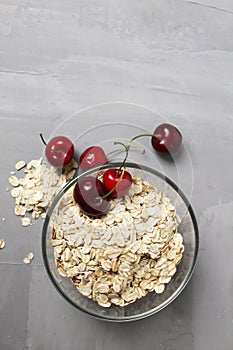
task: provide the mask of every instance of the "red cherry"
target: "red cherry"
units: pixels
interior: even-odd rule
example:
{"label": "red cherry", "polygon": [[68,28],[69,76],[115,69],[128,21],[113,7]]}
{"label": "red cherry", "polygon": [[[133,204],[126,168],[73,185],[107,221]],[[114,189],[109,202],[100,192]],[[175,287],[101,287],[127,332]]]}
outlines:
{"label": "red cherry", "polygon": [[110,206],[109,197],[105,198],[106,199],[100,198],[107,194],[107,190],[102,182],[98,179],[94,177],[90,176],[85,176],[87,177],[82,178],[76,183],[73,194],[75,200],[79,205],[84,212],[88,215],[97,217],[98,216],[105,214],[109,211]]}
{"label": "red cherry", "polygon": [[153,134],[157,136],[156,137],[152,137],[151,141],[154,149],[159,152],[164,152],[171,153],[176,151],[179,147],[182,141],[182,135],[178,129],[174,126],[170,124],[166,123],[163,123],[156,128]]}
{"label": "red cherry", "polygon": [[122,178],[122,174],[123,170],[118,170],[120,169],[112,168],[114,169],[110,169],[106,170],[103,176],[103,182],[105,186],[109,192],[117,185],[116,189],[109,195],[113,198],[117,198],[126,195],[129,191],[132,185],[132,178],[129,172],[125,171]]}
{"label": "red cherry", "polygon": [[74,153],[74,146],[71,140],[66,137],[62,136],[57,136],[53,138],[46,145],[46,143],[41,133],[40,136],[42,140],[42,141],[45,145],[46,146],[45,153],[47,159],[49,163],[53,166],[57,168],[61,168],[69,164],[73,157]]}
{"label": "red cherry", "polygon": [[92,146],[88,148],[81,154],[80,159],[80,166],[83,171],[84,169],[84,171],[89,169],[95,167],[108,163],[108,160],[103,149],[101,147],[97,146]]}

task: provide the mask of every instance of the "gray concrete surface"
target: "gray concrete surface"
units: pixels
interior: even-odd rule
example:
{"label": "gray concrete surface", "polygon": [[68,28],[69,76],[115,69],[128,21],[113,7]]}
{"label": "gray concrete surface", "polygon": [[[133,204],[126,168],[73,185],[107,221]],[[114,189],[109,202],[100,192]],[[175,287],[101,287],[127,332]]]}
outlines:
{"label": "gray concrete surface", "polygon": [[[0,237],[6,240],[6,248],[0,252],[0,350],[68,350],[72,349],[85,350],[153,350],[218,350],[232,350],[233,338],[233,270],[232,258],[233,236],[233,183],[232,179],[233,141],[233,0],[202,0],[198,1],[178,0],[155,1],[151,0],[86,1],[36,0],[0,0],[0,140],[1,153],[0,199]],[[40,243],[42,222],[38,221],[31,228],[22,228],[17,217],[13,213],[14,203],[6,189],[8,176],[16,161],[23,159],[27,161],[40,156],[43,148],[38,138],[39,131],[51,136],[59,126],[59,131],[75,136],[94,125],[91,118],[77,118],[74,126],[67,118],[81,109],[92,105],[117,101],[143,105],[158,111],[182,130],[192,161],[194,173],[192,200],[199,224],[201,243],[198,265],[191,281],[182,294],[173,303],[160,313],[144,320],[127,324],[111,324],[95,320],[74,309],[59,296],[50,282],[43,266]],[[136,115],[129,122],[152,131],[156,120]],[[31,251],[35,252],[35,258],[30,266],[23,265],[22,258]],[[188,168],[182,167],[182,177],[187,178],[186,187],[189,182]]]}

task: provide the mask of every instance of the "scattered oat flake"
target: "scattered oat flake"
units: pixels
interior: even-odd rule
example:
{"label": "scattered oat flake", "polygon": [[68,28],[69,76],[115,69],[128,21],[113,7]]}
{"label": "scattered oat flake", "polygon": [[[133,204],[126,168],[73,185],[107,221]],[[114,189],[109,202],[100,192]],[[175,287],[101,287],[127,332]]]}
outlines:
{"label": "scattered oat flake", "polygon": [[6,191],[9,192],[9,188],[7,186]]}
{"label": "scattered oat flake", "polygon": [[16,176],[12,175],[11,175],[8,180],[9,180],[9,182],[12,186],[17,187],[19,184],[19,180]]}
{"label": "scattered oat flake", "polygon": [[24,216],[26,214],[26,210],[25,206],[20,205],[16,205],[15,208],[15,214],[18,216]]}
{"label": "scattered oat flake", "polygon": [[0,241],[0,249],[3,249],[5,246],[5,242],[2,238]]}
{"label": "scattered oat flake", "polygon": [[31,219],[26,217],[21,219],[22,226],[26,227],[31,225]]}
{"label": "scattered oat flake", "polygon": [[5,222],[6,220],[6,218],[2,218],[2,221]]}
{"label": "scattered oat flake", "polygon": [[27,257],[23,259],[23,262],[26,264],[30,264],[31,263],[31,259],[30,259]]}
{"label": "scattered oat flake", "polygon": [[34,256],[33,253],[29,253],[27,256],[27,257],[24,258],[23,261],[25,264],[30,264]]}
{"label": "scattered oat flake", "polygon": [[10,171],[11,176],[12,175],[15,175],[16,172],[14,171]]}
{"label": "scattered oat flake", "polygon": [[19,196],[20,192],[20,187],[15,187],[17,188],[13,188],[11,191],[11,195],[13,198],[17,198]]}
{"label": "scattered oat flake", "polygon": [[33,253],[29,253],[27,257],[28,259],[32,260],[34,256]]}
{"label": "scattered oat flake", "polygon": [[20,161],[15,164],[15,169],[18,171],[25,167],[26,165],[27,164],[23,161]]}

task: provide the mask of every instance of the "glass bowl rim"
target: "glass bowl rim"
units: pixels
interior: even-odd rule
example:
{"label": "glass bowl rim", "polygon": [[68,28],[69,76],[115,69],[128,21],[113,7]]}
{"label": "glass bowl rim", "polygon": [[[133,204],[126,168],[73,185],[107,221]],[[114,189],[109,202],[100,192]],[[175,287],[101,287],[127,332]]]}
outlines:
{"label": "glass bowl rim", "polygon": [[52,283],[61,296],[62,295],[66,301],[73,305],[77,309],[97,319],[114,322],[123,322],[134,321],[142,319],[152,315],[160,311],[166,307],[180,295],[188,283],[194,271],[197,261],[199,246],[199,232],[197,222],[193,208],[183,192],[171,179],[153,168],[143,165],[130,162],[126,162],[125,167],[128,168],[134,168],[148,172],[155,175],[164,180],[176,191],[184,202],[191,217],[195,235],[195,248],[191,267],[188,274],[176,290],[172,294],[172,295],[161,304],[145,312],[140,313],[136,315],[119,317],[119,318],[111,316],[101,315],[95,313],[87,310],[84,308],[78,305],[61,290],[54,279],[50,270],[50,266],[48,260],[46,248],[46,239],[47,231],[51,216],[54,209],[62,197],[70,187],[74,185],[79,179],[92,173],[110,168],[121,166],[122,162],[111,162],[106,164],[90,169],[77,175],[69,181],[66,184],[59,192],[54,199],[47,212],[46,215],[42,230],[42,238],[41,242],[42,246],[42,255],[46,271]]}

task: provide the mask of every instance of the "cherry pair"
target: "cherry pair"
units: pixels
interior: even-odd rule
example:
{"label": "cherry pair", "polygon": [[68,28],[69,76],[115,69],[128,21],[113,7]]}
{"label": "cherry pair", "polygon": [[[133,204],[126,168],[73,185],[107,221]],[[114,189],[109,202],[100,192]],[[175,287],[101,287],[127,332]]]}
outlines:
{"label": "cherry pair", "polygon": [[115,198],[122,197],[128,193],[132,185],[132,178],[129,172],[124,170],[114,169],[109,169],[104,172],[102,181],[95,177],[91,176],[86,176],[80,179],[76,184],[74,190],[74,198],[81,208],[87,215],[94,216],[99,216],[108,212],[110,207],[110,199]]}
{"label": "cherry pair", "polygon": [[[132,178],[129,172],[126,171],[123,166],[119,169],[113,168],[109,169],[104,172],[102,181],[92,176],[86,176],[78,181],[74,189],[74,199],[80,206],[85,213],[92,216],[98,216],[108,212],[110,205],[109,199],[122,197],[128,193],[132,185]],[[103,149],[98,146],[92,146],[85,150],[80,157],[80,166],[83,171],[108,163],[108,160]]]}

